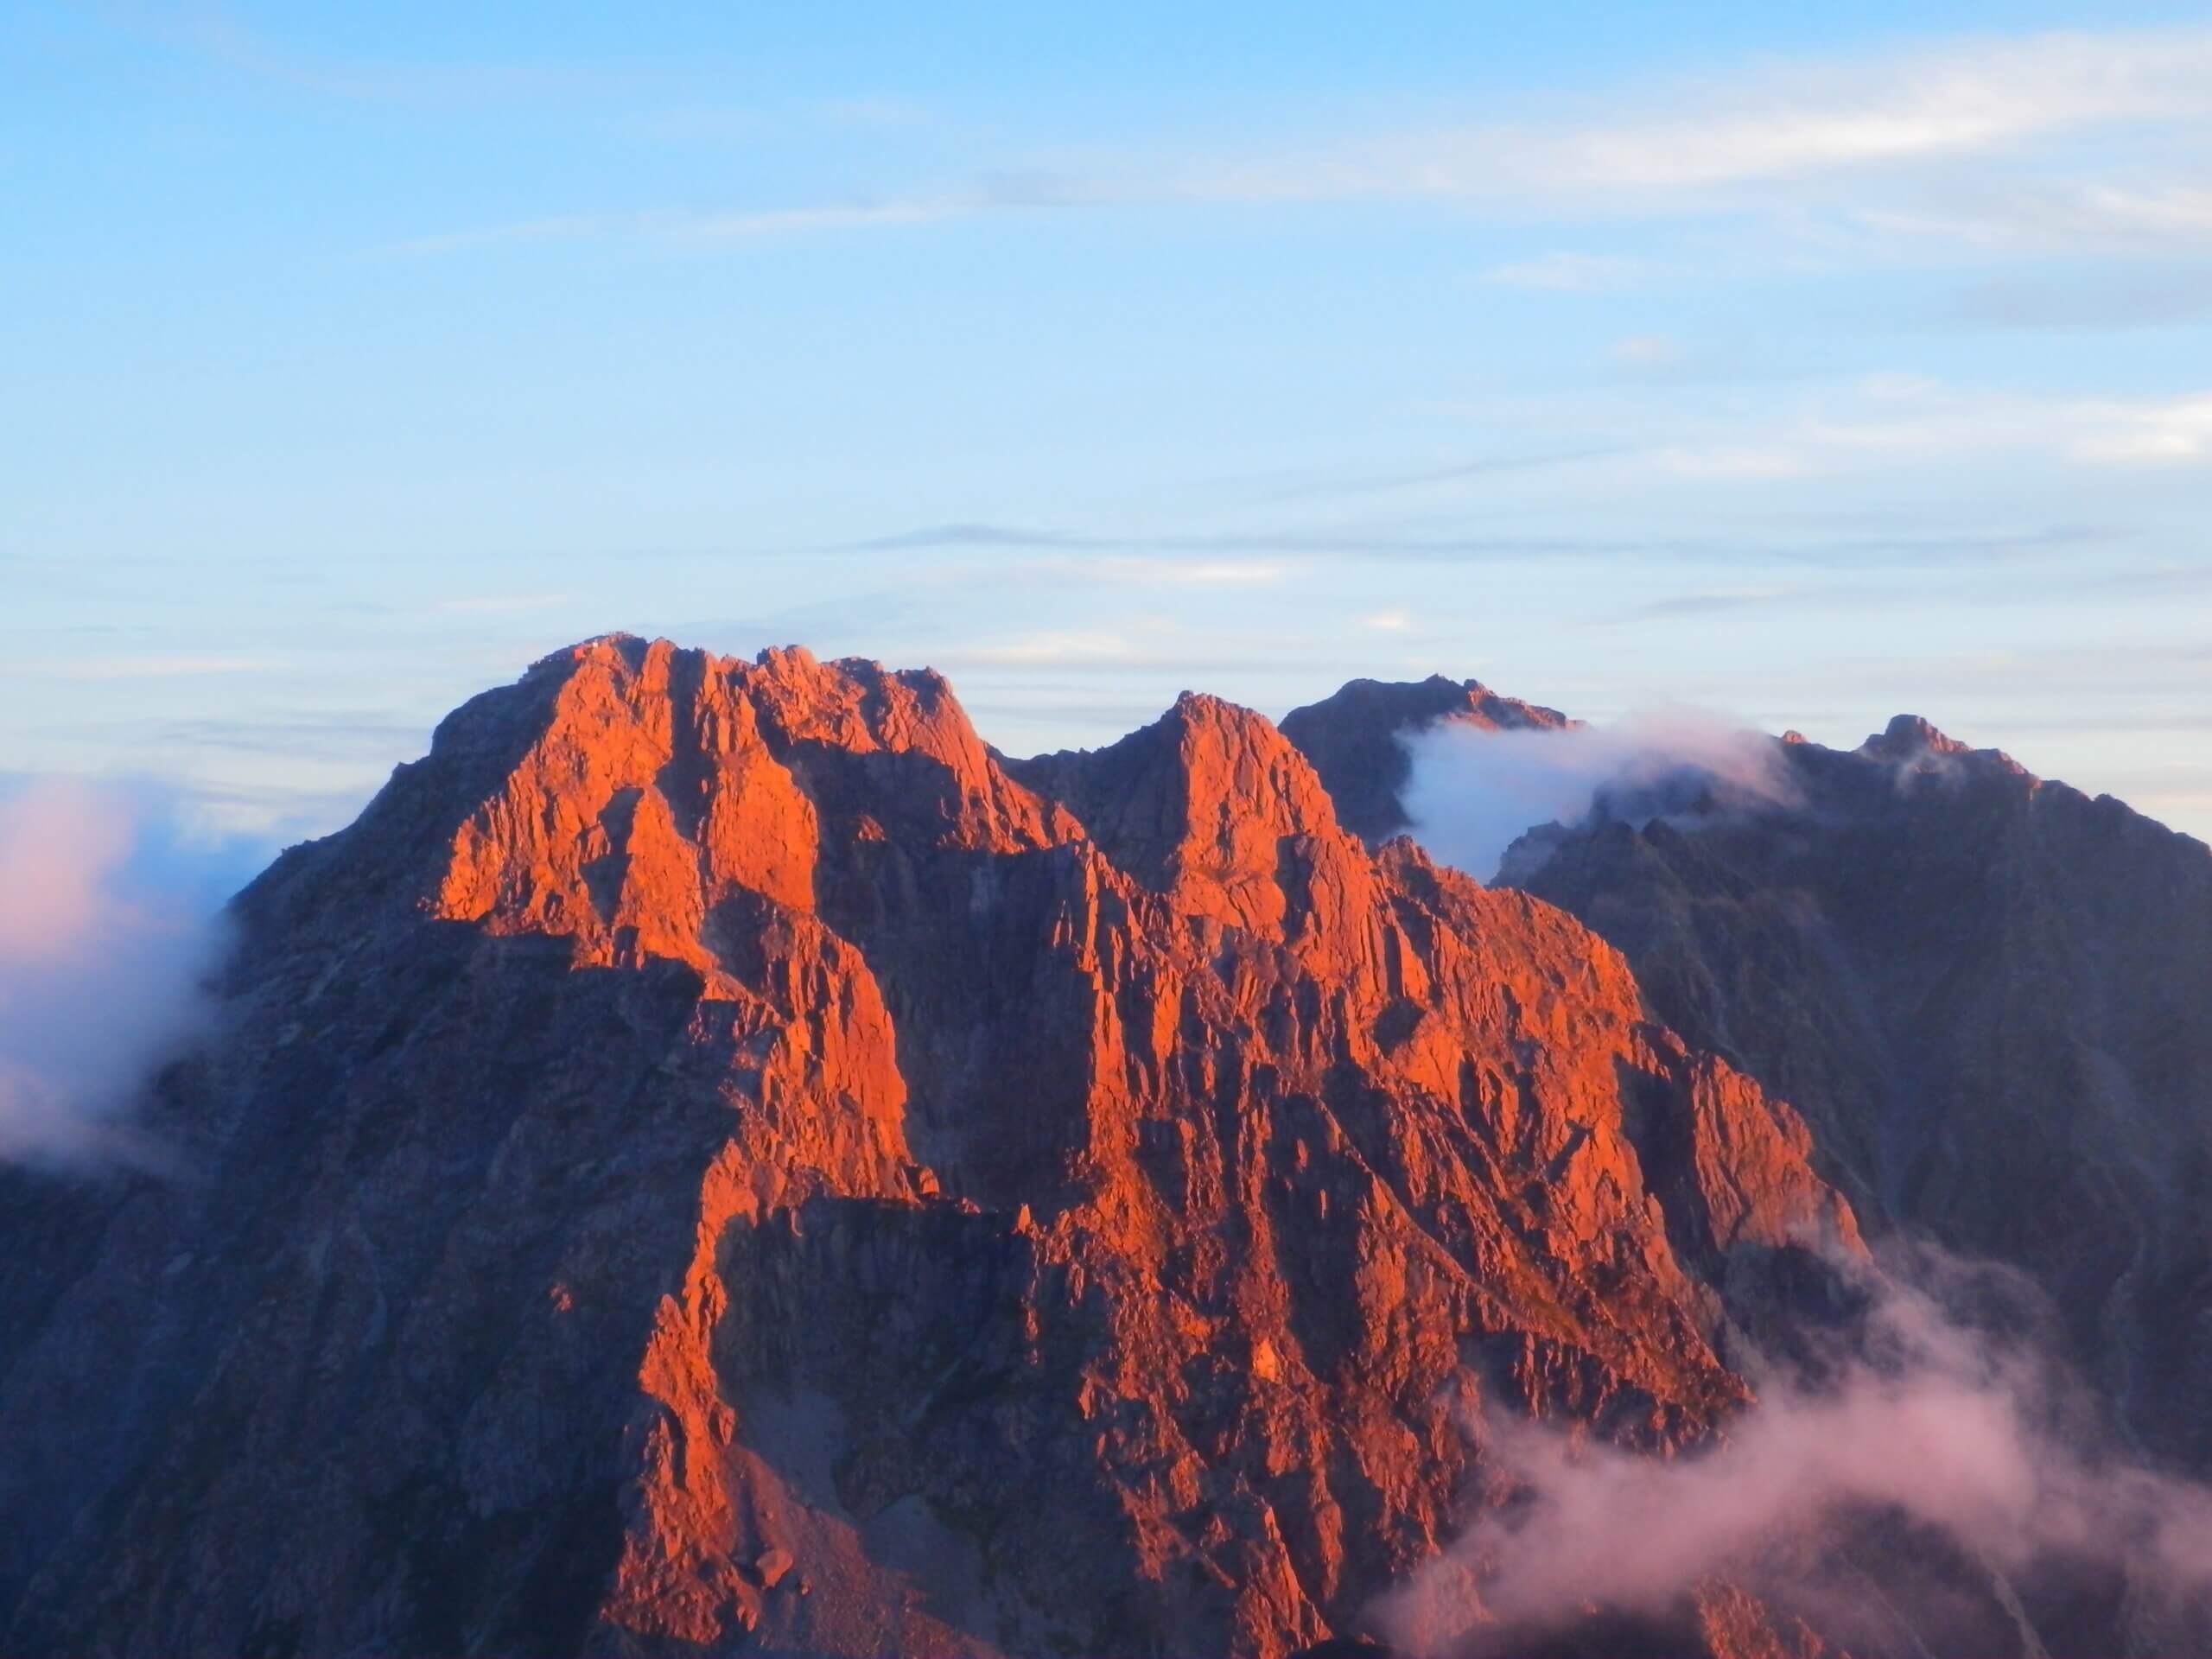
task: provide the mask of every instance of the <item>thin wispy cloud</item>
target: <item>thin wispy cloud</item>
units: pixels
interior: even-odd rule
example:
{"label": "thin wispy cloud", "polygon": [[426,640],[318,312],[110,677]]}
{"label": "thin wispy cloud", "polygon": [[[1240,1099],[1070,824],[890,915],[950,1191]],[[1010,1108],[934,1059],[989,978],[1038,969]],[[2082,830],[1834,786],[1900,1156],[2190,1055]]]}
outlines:
{"label": "thin wispy cloud", "polygon": [[575,595],[565,592],[458,596],[438,601],[434,607],[441,613],[467,614],[500,614],[525,613],[552,609],[573,602]]}
{"label": "thin wispy cloud", "polygon": [[2071,132],[2107,127],[2212,121],[2212,32],[2198,29],[2158,34],[2052,34],[1821,63],[1764,64],[1751,96],[1723,86],[1684,89],[1698,103],[1696,114],[1667,112],[1560,134],[1533,134],[1523,167],[1532,181],[1665,189],[1779,179],[1997,150]]}
{"label": "thin wispy cloud", "polygon": [[[934,189],[819,202],[549,218],[426,235],[403,245],[423,252],[580,234],[632,234],[705,245],[934,223],[1002,213],[1099,207],[1443,201],[1556,219],[1575,209],[1643,218],[1677,211],[1681,198],[1752,210],[1798,211],[1801,202],[1729,194],[1835,178],[1896,179],[1918,169],[1950,169],[1925,181],[1948,196],[1845,201],[1842,215],[1874,231],[1986,239],[2015,235],[2024,222],[2160,241],[2204,237],[2212,220],[2212,193],[2199,181],[1993,179],[1961,188],[1959,165],[2026,156],[2060,140],[2117,130],[2162,130],[2184,139],[2212,124],[2212,29],[2044,34],[1836,57],[1756,60],[1670,84],[1617,88],[1605,96],[1531,106],[1513,120],[1330,135],[1281,133],[1242,154],[1196,153],[1162,134],[1136,134],[1085,171],[1003,163]],[[1568,289],[1618,286],[1630,268],[1590,256],[1555,253],[1491,269],[1492,282]]]}
{"label": "thin wispy cloud", "polygon": [[652,227],[674,239],[702,243],[759,240],[818,232],[925,224],[974,215],[997,205],[985,196],[954,194],[716,213],[658,216]]}
{"label": "thin wispy cloud", "polygon": [[1634,452],[1634,446],[1617,442],[1597,442],[1480,455],[1440,466],[1369,473],[1319,472],[1262,491],[1259,499],[1273,502],[1392,493],[1471,483],[1526,474],[1548,472],[1624,456]]}
{"label": "thin wispy cloud", "polygon": [[1614,620],[1620,622],[1669,621],[1740,611],[1744,609],[1773,604],[1796,595],[1800,590],[1780,583],[1716,588],[1671,595],[1639,605]]}
{"label": "thin wispy cloud", "polygon": [[1116,668],[1138,666],[1156,660],[1156,655],[1122,633],[1106,631],[1051,631],[1014,639],[962,646],[943,655],[943,661],[959,665],[987,667],[1052,665],[1058,666],[1087,665]]}
{"label": "thin wispy cloud", "polygon": [[[2116,538],[2110,526],[2063,523],[1955,532],[1902,524],[1892,530],[1796,529],[1784,537],[1768,531],[1732,537],[1718,533],[1633,536],[1533,531],[1487,533],[1422,533],[1394,520],[1381,519],[1318,531],[1292,524],[1238,531],[1177,533],[1100,531],[1084,533],[992,525],[940,526],[847,544],[848,550],[898,551],[911,548],[1042,550],[1024,569],[1063,577],[1074,571],[1160,570],[1150,557],[1255,556],[1270,573],[1292,558],[1350,559],[1376,562],[1497,563],[1638,560],[1728,564],[1749,562],[1857,568],[2000,563],[2095,547]],[[1734,460],[1720,450],[1711,454],[1708,475],[1777,474],[1753,450]],[[1694,470],[1690,451],[1653,451],[1661,467]],[[1100,550],[1078,561],[1056,563],[1055,549]],[[993,581],[1001,581],[1007,566],[993,566]]]}
{"label": "thin wispy cloud", "polygon": [[2141,399],[2050,397],[1957,388],[1916,377],[1876,376],[1865,379],[1833,409],[1815,414],[1786,439],[1805,450],[1824,451],[1832,458],[1872,453],[1915,457],[2010,450],[2044,454],[2056,460],[2094,469],[2200,466],[2212,461],[2212,392]]}
{"label": "thin wispy cloud", "polygon": [[1656,452],[1659,467],[1675,477],[1707,481],[1786,479],[1801,476],[1811,469],[1805,457],[1785,449],[1769,447],[1723,445],[1717,447],[1669,446]]}
{"label": "thin wispy cloud", "polygon": [[239,75],[309,94],[351,102],[432,108],[468,108],[529,98],[574,97],[580,89],[605,82],[608,73],[603,67],[510,60],[443,62],[381,60],[299,51],[271,34],[248,25],[226,8],[98,3],[77,8],[79,14],[135,38],[198,57]]}
{"label": "thin wispy cloud", "polygon": [[[1670,411],[1657,426],[1647,413],[1639,423],[1656,433],[1643,442],[1594,447],[1589,456],[1626,479],[1655,474],[1722,486],[1914,468],[1970,456],[2038,455],[2057,467],[2094,472],[2212,466],[2212,389],[2144,397],[2059,396],[1952,384],[1926,376],[1874,372],[1813,386],[1779,409],[1764,402],[1703,415]],[[1621,342],[1614,355],[1656,378],[1666,375],[1669,342],[1654,337]]]}
{"label": "thin wispy cloud", "polygon": [[1286,575],[1289,567],[1279,561],[1245,559],[1107,556],[1043,561],[1043,569],[1053,578],[1123,586],[1188,588],[1246,588],[1279,583]]}
{"label": "thin wispy cloud", "polygon": [[[1424,198],[1475,203],[1540,198],[1555,210],[1560,193],[1604,199],[1609,211],[1637,216],[1672,210],[1669,198],[2014,154],[2071,135],[2120,129],[2201,127],[2212,120],[2212,30],[2180,29],[2157,33],[2056,33],[1827,60],[1763,60],[1669,86],[1624,89],[1605,101],[1626,115],[1595,115],[1593,102],[1505,123],[1452,126],[1286,146],[1272,157],[1199,167],[1182,175],[1179,194],[1202,200],[1281,202]],[[2164,211],[2193,223],[2193,205],[2184,200]]]}
{"label": "thin wispy cloud", "polygon": [[14,662],[0,667],[0,677],[20,679],[50,679],[86,682],[162,679],[251,674],[270,671],[281,665],[269,658],[229,654],[156,653],[143,655],[109,656]]}
{"label": "thin wispy cloud", "polygon": [[1034,527],[978,521],[961,521],[919,527],[842,544],[836,550],[865,552],[913,550],[947,548],[1007,548],[1084,547],[1108,545],[1092,537]]}
{"label": "thin wispy cloud", "polygon": [[1327,648],[1310,639],[1194,629],[1160,615],[1119,616],[1095,628],[1044,629],[955,644],[931,652],[929,665],[955,677],[971,676],[982,682],[1003,674],[1048,673],[1070,679],[1141,674],[1192,676],[1186,684],[1205,684],[1209,677],[1258,672],[1309,672],[1329,658]]}
{"label": "thin wispy cloud", "polygon": [[2093,402],[2078,406],[2083,430],[2071,442],[2074,458],[2091,464],[2123,467],[2201,466],[2212,461],[2212,394],[2149,403]]}
{"label": "thin wispy cloud", "polygon": [[2150,254],[2201,249],[2212,243],[2212,188],[2198,178],[2117,184],[2093,180],[1976,179],[1970,188],[1936,187],[1913,206],[1868,206],[1859,214],[1869,227],[1915,238],[1947,239],[2002,252]]}

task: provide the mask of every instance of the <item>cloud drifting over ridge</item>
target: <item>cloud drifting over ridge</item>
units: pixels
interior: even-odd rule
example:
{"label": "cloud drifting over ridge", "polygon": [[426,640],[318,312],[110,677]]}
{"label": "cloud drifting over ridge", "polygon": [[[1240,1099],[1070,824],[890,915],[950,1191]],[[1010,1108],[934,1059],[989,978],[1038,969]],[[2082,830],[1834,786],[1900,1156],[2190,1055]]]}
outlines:
{"label": "cloud drifting over ridge", "polygon": [[1492,731],[1461,723],[1444,722],[1402,740],[1413,767],[1402,799],[1415,836],[1433,855],[1482,880],[1491,880],[1505,851],[1524,831],[1548,823],[1577,824],[1605,801],[1611,809],[1647,820],[1657,814],[1678,782],[1708,791],[1720,805],[1787,805],[1798,798],[1777,741],[1707,711],[1675,709],[1634,715],[1613,726],[1531,731]]}
{"label": "cloud drifting over ridge", "polygon": [[0,1161],[159,1163],[158,1154],[128,1128],[129,1109],[152,1069],[180,1049],[208,1011],[202,982],[219,958],[225,934],[217,917],[213,861],[162,859],[153,804],[121,790],[46,779],[0,800]]}
{"label": "cloud drifting over ridge", "polygon": [[[1960,1610],[1904,1595],[1876,1616],[1841,1548],[1853,1524],[1878,1516],[1934,1532],[1983,1569],[2006,1575],[2062,1559],[2125,1572],[2137,1592],[2168,1610],[2200,1606],[2212,1590],[2212,1489],[2155,1471],[2110,1450],[2082,1408],[2079,1384],[2023,1336],[1998,1338],[1954,1317],[1956,1293],[1998,1294],[2024,1308],[2039,1306],[2033,1291],[2008,1269],[1961,1262],[1923,1249],[1898,1264],[1928,1289],[1837,1262],[1871,1299],[1859,1351],[1837,1362],[1824,1382],[1754,1374],[1760,1397],[1713,1446],[1669,1461],[1583,1441],[1497,1413],[1469,1425],[1507,1503],[1487,1512],[1452,1548],[1379,1604],[1376,1618],[1410,1654],[1484,1654],[1496,1640],[1570,1622],[1595,1606],[1658,1618],[1718,1574],[1784,1605],[1870,1627],[1897,1618],[1937,1624]],[[1983,1615],[2026,1621],[2016,1595],[1999,1586]]]}

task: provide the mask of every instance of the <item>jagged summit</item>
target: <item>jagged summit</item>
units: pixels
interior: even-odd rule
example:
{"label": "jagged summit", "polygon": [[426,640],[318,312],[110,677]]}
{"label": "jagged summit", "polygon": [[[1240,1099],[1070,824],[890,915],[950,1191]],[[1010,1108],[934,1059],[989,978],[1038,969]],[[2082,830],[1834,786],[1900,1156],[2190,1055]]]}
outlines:
{"label": "jagged summit", "polygon": [[1475,679],[1454,680],[1438,674],[1419,682],[1388,683],[1357,678],[1320,702],[1294,709],[1283,719],[1281,730],[1311,760],[1335,801],[1344,825],[1372,845],[1408,827],[1400,796],[1410,775],[1410,764],[1398,737],[1443,721],[1465,722],[1485,729],[1563,729],[1579,725],[1560,711],[1497,694]]}
{"label": "jagged summit", "polygon": [[1893,718],[1881,733],[1870,735],[1853,754],[1904,771],[1949,779],[1969,774],[2036,791],[2046,784],[2002,749],[1980,748],[1950,736],[1921,716],[1900,714]]}
{"label": "jagged summit", "polygon": [[[784,648],[746,660],[617,635],[574,645],[454,712],[348,830],[284,855],[238,902],[239,947],[206,1052],[166,1073],[146,1125],[196,1178],[63,1189],[0,1170],[0,1647],[8,1651],[946,1654],[1185,1651],[1266,1659],[1365,1631],[1381,1596],[1510,1491],[1486,1461],[1487,1427],[1534,1414],[1628,1449],[1675,1455],[1725,1436],[1770,1335],[1847,1305],[1826,1262],[1862,1255],[1859,1214],[2005,1260],[2041,1282],[2127,1429],[2186,1467],[2204,1465],[2206,1259],[2203,979],[2212,956],[2212,858],[2112,803],[2026,786],[1910,721],[1885,735],[1921,759],[1781,744],[1802,802],[1563,830],[1524,891],[1484,888],[1373,829],[1395,808],[1396,732],[1438,718],[1556,728],[1565,718],[1456,681],[1358,685],[1283,722],[1197,693],[1107,748],[1009,761],[982,742],[941,676]],[[1545,1636],[1548,1652],[1661,1651],[1721,1659],[1811,1649],[1811,1631],[1734,1586],[1707,1582],[1672,1608]],[[2016,1630],[2020,1603],[1967,1560],[1931,1571],[1980,1650]],[[2015,1586],[2101,1641],[2124,1590],[2052,1582]]]}
{"label": "jagged summit", "polygon": [[[616,636],[582,643],[458,709],[347,830],[286,854],[239,902],[240,946],[208,1051],[167,1076],[150,1122],[202,1175],[188,1186],[133,1179],[64,1199],[0,1173],[0,1647],[9,1651],[1003,1654],[1085,1650],[1279,1656],[1345,1631],[1487,1502],[1467,1412],[1539,1413],[1651,1451],[1700,1443],[1747,1401],[1731,1336],[1810,1271],[1808,1243],[1858,1249],[1853,1211],[1816,1173],[1795,1112],[1651,1019],[1624,959],[1561,911],[1346,834],[1314,768],[1261,715],[1198,695],[1097,753],[1007,763],[982,743],[941,677],[786,650],[746,661]],[[113,1384],[80,1387],[92,1351]]]}
{"label": "jagged summit", "polygon": [[1891,719],[1883,732],[1871,736],[1860,746],[1860,752],[1891,758],[1910,758],[1923,753],[1954,755],[1972,753],[1971,747],[1948,736],[1922,716],[1901,713]]}
{"label": "jagged summit", "polygon": [[1009,766],[1014,776],[1066,806],[1117,865],[1182,906],[1229,925],[1277,930],[1313,903],[1316,874],[1338,888],[1364,879],[1356,845],[1338,824],[1332,799],[1304,755],[1262,715],[1217,697],[1185,691],[1160,719],[1103,749],[1042,756]]}
{"label": "jagged summit", "polygon": [[[1526,839],[1502,878],[1580,917],[1628,956],[1656,1014],[1697,1042],[1725,1053],[1806,1116],[1819,1169],[1845,1190],[1873,1230],[1902,1230],[2022,1270],[2051,1298],[2069,1351],[2130,1437],[2186,1468],[2212,1468],[2212,1439],[2198,1402],[2212,1389],[2212,1345],[2176,1333],[2212,1328],[2212,1270],[2200,1218],[2212,1173],[2212,1031],[2199,1009],[2212,989],[2212,851],[2113,801],[2038,780],[2000,750],[1972,748],[1917,716],[1900,715],[1855,751],[1786,740],[1777,747],[1796,797],[1758,812],[1719,810],[1639,823],[1604,817]],[[1393,733],[1340,712],[1332,730],[1300,720],[1294,734],[1316,756],[1347,741],[1387,747]]]}

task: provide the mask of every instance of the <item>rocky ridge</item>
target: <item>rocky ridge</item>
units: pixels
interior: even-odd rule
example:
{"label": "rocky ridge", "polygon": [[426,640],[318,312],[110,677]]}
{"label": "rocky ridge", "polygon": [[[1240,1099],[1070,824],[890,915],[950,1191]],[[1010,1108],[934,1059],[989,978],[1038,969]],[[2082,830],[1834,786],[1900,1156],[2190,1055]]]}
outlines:
{"label": "rocky ridge", "polygon": [[[1903,1230],[2025,1271],[2052,1302],[2072,1361],[2094,1380],[2123,1433],[2161,1461],[2212,1469],[2212,1433],[2200,1406],[2212,1387],[2212,1239],[2202,1220],[2212,1186],[2212,850],[2107,798],[2037,778],[2002,751],[1972,748],[1918,717],[1901,715],[1854,750],[1836,751],[1790,734],[1773,746],[1789,800],[1643,816],[1601,807],[1580,824],[1535,828],[1508,853],[1501,880],[1573,912],[1627,956],[1656,1014],[1695,1044],[1723,1055],[1802,1113],[1815,1136],[1814,1166],[1847,1194],[1872,1233]],[[1349,817],[1379,823],[1403,817],[1398,800],[1375,798],[1376,779],[1329,760],[1422,728],[1369,692],[1332,698],[1287,717]]]}
{"label": "rocky ridge", "polygon": [[[118,1174],[86,1185],[0,1172],[0,1646],[10,1652],[1142,1653],[1277,1656],[1362,1627],[1373,1602],[1490,1503],[1474,1432],[1484,1412],[1536,1413],[1661,1454],[1708,1440],[1748,1398],[1731,1345],[1808,1250],[1858,1251],[1852,1207],[1815,1170],[1807,1125],[1735,1065],[1655,1020],[1625,958],[1559,907],[1437,868],[1405,841],[1369,850],[1300,752],[1260,715],[1197,696],[1108,750],[1007,763],[981,743],[940,677],[779,651],[747,663],[618,636],[566,650],[457,711],[346,831],[290,851],[241,896],[219,1030],[163,1078],[149,1119],[189,1179]],[[1682,1609],[1681,1639],[1728,1659],[1783,1642],[1755,1601],[1717,1586]]]}

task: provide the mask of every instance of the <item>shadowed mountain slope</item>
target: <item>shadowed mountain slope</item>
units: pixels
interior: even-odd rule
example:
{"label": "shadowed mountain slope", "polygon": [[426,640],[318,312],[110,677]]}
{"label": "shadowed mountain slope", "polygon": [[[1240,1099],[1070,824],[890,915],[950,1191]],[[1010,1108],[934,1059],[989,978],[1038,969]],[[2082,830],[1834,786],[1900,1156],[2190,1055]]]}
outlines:
{"label": "shadowed mountain slope", "polygon": [[[1648,820],[1615,804],[1574,826],[1535,828],[1508,853],[1499,880],[1569,910],[1627,955],[1657,1014],[1695,1044],[1723,1054],[1801,1112],[1815,1134],[1816,1166],[1848,1193],[1872,1230],[1903,1226],[1962,1252],[2023,1268],[2056,1303],[2073,1359],[2094,1379],[2123,1427],[2158,1456],[2202,1470],[2212,1461],[2212,851],[2107,798],[2037,779],[1999,751],[1972,749],[1914,716],[1900,716],[1856,750],[1837,751],[1793,738],[1776,744],[1795,802],[1724,811],[1705,803]],[[1427,722],[1376,715],[1388,700],[1360,684],[1285,721],[1317,753],[1384,745]],[[1370,822],[1403,818],[1366,777],[1337,774]]]}

